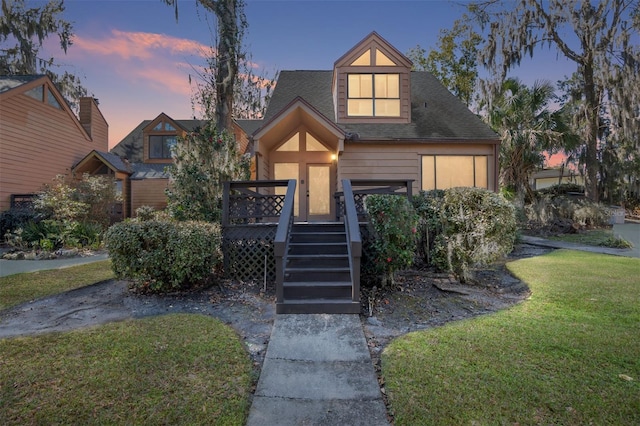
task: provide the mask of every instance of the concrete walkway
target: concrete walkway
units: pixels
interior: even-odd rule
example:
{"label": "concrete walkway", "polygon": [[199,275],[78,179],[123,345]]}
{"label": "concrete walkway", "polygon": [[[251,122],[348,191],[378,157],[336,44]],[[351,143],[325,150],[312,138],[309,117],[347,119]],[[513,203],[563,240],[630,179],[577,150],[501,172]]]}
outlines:
{"label": "concrete walkway", "polygon": [[358,315],[347,315],[310,314],[292,315],[276,315],[261,373],[250,411],[247,426],[277,425],[281,426],[320,425],[365,425],[369,426],[389,425],[385,407],[360,320]]}
{"label": "concrete walkway", "polygon": [[624,224],[617,224],[613,226],[613,232],[615,236],[623,238],[633,244],[632,249],[622,249],[594,246],[590,246],[567,242],[550,240],[538,237],[528,236],[521,236],[522,241],[528,244],[559,249],[567,249],[583,251],[620,256],[640,258],[640,223],[632,223],[628,222]]}
{"label": "concrete walkway", "polygon": [[0,277],[21,273],[63,268],[108,259],[108,254],[104,253],[91,256],[53,259],[49,260],[12,260],[0,259]]}

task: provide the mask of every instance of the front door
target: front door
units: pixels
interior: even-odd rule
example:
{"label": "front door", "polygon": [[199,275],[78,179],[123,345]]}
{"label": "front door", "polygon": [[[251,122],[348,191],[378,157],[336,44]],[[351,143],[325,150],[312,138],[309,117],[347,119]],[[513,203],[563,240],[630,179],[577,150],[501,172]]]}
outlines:
{"label": "front door", "polygon": [[321,221],[332,220],[331,209],[332,204],[331,189],[332,188],[331,181],[331,164],[307,164],[307,221]]}
{"label": "front door", "polygon": [[[336,165],[333,159],[331,150],[304,128],[301,128],[270,152],[270,160],[272,164],[273,178],[277,180],[288,179],[295,179],[297,183],[294,208],[296,221],[322,221],[333,220],[333,192],[336,187],[335,181]],[[284,194],[287,189],[283,187],[277,189],[277,194]]]}

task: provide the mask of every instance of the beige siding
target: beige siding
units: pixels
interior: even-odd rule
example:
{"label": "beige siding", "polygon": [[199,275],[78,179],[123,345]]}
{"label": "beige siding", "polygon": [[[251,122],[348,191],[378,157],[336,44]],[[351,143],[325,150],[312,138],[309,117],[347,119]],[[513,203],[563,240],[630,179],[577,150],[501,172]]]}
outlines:
{"label": "beige siding", "polygon": [[10,96],[8,92],[0,103],[0,211],[10,208],[10,195],[18,193],[31,193],[39,191],[44,184],[49,184],[57,174],[69,174],[72,166],[94,149],[103,149],[107,147],[96,143],[89,139],[78,121],[69,111],[58,109],[20,93]]}
{"label": "beige siding", "polygon": [[414,180],[413,187],[414,192],[418,192],[421,188],[421,155],[488,155],[489,171],[488,169],[489,189],[496,190],[494,145],[484,144],[401,144],[345,144],[345,149],[338,161],[338,173],[339,183],[343,179],[377,179]]}
{"label": "beige siding", "polygon": [[146,179],[142,180],[132,180],[130,185],[131,203],[131,216],[135,216],[135,210],[142,206],[150,206],[158,210],[163,210],[167,205],[167,198],[165,193],[169,180],[167,179]]}

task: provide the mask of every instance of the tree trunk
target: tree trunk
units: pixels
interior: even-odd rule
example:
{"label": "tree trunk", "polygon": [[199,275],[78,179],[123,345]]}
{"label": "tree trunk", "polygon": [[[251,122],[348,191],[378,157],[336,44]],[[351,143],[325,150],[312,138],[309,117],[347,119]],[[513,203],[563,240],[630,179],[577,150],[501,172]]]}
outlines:
{"label": "tree trunk", "polygon": [[218,67],[216,75],[216,101],[215,110],[218,131],[226,130],[232,134],[232,118],[234,91],[234,84],[237,76],[238,62],[239,37],[236,15],[237,0],[219,0],[214,2],[216,14],[218,18],[219,32],[218,50],[217,54],[218,58]]}
{"label": "tree trunk", "polygon": [[585,185],[585,196],[592,201],[597,202],[599,197],[598,188],[598,173],[599,165],[597,153],[598,151],[599,115],[598,111],[599,107],[594,80],[594,72],[592,63],[590,61],[582,66],[585,87],[584,88],[586,106],[587,132],[585,136],[586,140],[586,149],[585,164],[586,168]]}

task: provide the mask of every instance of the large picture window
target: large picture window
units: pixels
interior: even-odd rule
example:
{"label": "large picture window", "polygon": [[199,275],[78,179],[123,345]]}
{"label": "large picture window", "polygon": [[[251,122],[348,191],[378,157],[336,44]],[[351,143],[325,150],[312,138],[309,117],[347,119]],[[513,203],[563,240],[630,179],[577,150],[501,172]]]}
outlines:
{"label": "large picture window", "polygon": [[426,155],[422,157],[422,190],[445,189],[456,187],[471,187],[488,188],[488,156],[440,155]]}
{"label": "large picture window", "polygon": [[399,74],[348,74],[348,89],[347,110],[348,116],[367,117],[400,117],[400,79]]}
{"label": "large picture window", "polygon": [[176,135],[149,135],[149,159],[171,159],[171,149],[176,143]]}

